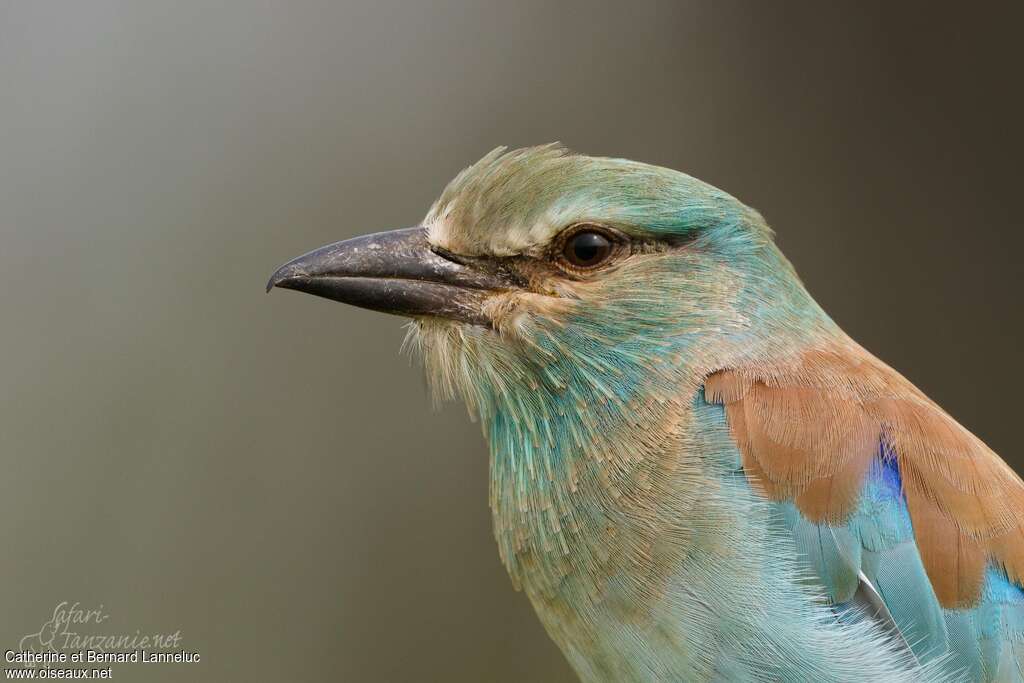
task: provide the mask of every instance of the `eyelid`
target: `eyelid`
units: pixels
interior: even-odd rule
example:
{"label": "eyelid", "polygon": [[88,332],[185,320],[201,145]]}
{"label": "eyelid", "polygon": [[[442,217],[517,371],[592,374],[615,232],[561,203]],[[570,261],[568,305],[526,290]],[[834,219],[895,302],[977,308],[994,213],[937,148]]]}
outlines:
{"label": "eyelid", "polygon": [[568,240],[575,235],[581,232],[596,232],[608,237],[614,244],[628,244],[630,241],[627,235],[618,230],[602,224],[589,222],[581,222],[570,225],[561,231],[552,242],[556,252],[560,251]]}

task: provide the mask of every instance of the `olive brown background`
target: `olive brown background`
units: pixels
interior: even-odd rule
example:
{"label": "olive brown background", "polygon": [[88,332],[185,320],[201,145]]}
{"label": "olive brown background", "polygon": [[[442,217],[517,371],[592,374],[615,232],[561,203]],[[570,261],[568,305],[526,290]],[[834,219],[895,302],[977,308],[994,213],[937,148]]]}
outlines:
{"label": "olive brown background", "polygon": [[764,213],[813,294],[857,340],[902,371],[1015,466],[1024,466],[1020,445],[1022,107],[1018,20],[1006,9],[923,10],[856,4],[549,2],[25,2],[0,3],[0,592],[0,650],[39,630],[61,600],[104,609],[106,621],[78,628],[93,634],[181,631],[183,648],[201,652],[201,664],[115,665],[115,679],[136,681],[571,681],[571,672],[501,568],[491,536],[484,441],[459,404],[432,410],[420,370],[398,353],[404,321],[289,292],[262,293],[276,265],[313,247],[361,233],[416,224],[450,177],[498,144],[518,146],[558,140],[587,153],[633,158],[684,170],[725,189]]}

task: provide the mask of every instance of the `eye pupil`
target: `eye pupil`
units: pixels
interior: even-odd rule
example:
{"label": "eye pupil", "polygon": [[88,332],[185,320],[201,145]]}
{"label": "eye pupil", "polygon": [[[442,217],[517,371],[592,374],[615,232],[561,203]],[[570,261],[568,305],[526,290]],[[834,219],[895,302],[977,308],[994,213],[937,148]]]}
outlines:
{"label": "eye pupil", "polygon": [[591,231],[585,231],[573,235],[566,244],[564,251],[564,255],[567,261],[573,265],[581,267],[590,267],[600,264],[612,253],[612,243],[605,235]]}

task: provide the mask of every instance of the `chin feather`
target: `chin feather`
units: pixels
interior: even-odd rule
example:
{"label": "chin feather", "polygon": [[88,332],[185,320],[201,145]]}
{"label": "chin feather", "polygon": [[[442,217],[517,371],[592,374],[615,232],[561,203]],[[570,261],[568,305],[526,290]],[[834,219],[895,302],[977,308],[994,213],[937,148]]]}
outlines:
{"label": "chin feather", "polygon": [[490,385],[501,386],[507,382],[507,370],[498,369],[509,364],[496,362],[495,357],[504,355],[498,341],[488,338],[493,333],[479,327],[430,318],[422,318],[410,322],[406,327],[406,336],[402,346],[403,352],[408,352],[419,358],[423,365],[434,404],[461,398],[466,404],[472,418],[477,419],[483,404],[482,387]]}

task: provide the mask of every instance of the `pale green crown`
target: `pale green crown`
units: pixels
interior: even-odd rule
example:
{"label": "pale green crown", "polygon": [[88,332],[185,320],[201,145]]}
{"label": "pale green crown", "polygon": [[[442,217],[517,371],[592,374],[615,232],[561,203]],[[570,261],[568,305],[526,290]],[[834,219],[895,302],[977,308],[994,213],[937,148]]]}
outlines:
{"label": "pale green crown", "polygon": [[530,252],[549,242],[554,235],[574,222],[599,222],[641,237],[688,238],[695,229],[730,227],[761,243],[772,234],[758,214],[728,194],[690,176],[674,170],[628,160],[580,155],[556,143],[507,152],[502,146],[494,150],[452,180],[424,219],[433,243],[460,254],[505,256]]}

